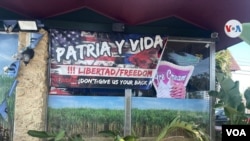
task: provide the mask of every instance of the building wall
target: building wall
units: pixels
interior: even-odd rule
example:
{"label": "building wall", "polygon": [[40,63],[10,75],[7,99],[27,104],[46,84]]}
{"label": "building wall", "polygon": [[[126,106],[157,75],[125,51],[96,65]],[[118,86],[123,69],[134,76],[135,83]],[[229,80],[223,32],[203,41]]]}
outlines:
{"label": "building wall", "polygon": [[[14,123],[14,132],[13,141],[35,141],[40,139],[31,137],[27,133],[28,130],[45,130],[46,126],[46,113],[47,103],[48,83],[47,76],[48,68],[47,70],[48,58],[48,33],[44,30],[38,31],[44,35],[35,49],[34,48],[35,53],[34,57],[26,67],[23,62],[21,65],[18,77],[18,84],[16,88],[15,114]],[[18,46],[19,50],[25,47],[29,44],[29,33],[23,32],[19,32],[19,44]]]}
{"label": "building wall", "polygon": [[240,88],[240,92],[243,93],[244,93],[245,90],[249,87],[250,87],[250,66],[240,66],[241,70],[240,70],[233,72],[232,73],[232,79],[235,81],[239,81]]}
{"label": "building wall", "polygon": [[[241,94],[243,95],[246,89],[250,87],[250,66],[240,66],[241,70],[240,70],[233,72],[232,73],[232,79],[235,81],[239,81],[239,89]],[[246,109],[245,113],[246,112],[248,114],[250,114],[250,110]],[[244,95],[243,98],[243,99],[245,103]]]}

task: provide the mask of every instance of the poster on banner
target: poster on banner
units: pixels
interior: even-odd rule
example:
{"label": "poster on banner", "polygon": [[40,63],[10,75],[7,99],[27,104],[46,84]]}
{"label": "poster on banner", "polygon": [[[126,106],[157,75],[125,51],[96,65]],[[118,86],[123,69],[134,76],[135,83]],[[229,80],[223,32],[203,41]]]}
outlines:
{"label": "poster on banner", "polygon": [[4,138],[8,140],[11,140],[13,133],[14,125],[15,95],[15,89],[18,82],[16,78],[17,77],[20,65],[20,61],[16,60],[13,56],[17,53],[18,49],[18,34],[14,33],[0,33],[0,128],[2,129],[0,132],[0,139]]}
{"label": "poster on banner", "polygon": [[69,30],[51,29],[50,33],[51,35],[51,46],[50,51],[51,61],[50,68],[51,86],[58,88],[115,88],[122,89],[126,88],[133,89],[148,89],[152,86],[158,65],[160,59],[167,42],[167,37],[159,35],[152,35],[150,36],[134,34],[108,33],[103,33]]}
{"label": "poster on banner", "polygon": [[189,80],[193,72],[194,68],[195,67],[191,65],[187,66],[183,66],[177,65],[167,61],[161,61],[158,68],[156,78],[155,76],[154,82],[154,86],[156,90],[156,96],[159,98],[185,98],[186,94],[186,87]]}

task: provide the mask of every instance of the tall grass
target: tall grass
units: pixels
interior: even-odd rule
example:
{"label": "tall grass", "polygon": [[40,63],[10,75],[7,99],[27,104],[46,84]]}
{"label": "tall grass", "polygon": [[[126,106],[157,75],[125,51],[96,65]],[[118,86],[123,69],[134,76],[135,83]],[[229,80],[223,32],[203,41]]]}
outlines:
{"label": "tall grass", "polygon": [[10,97],[9,94],[8,96],[11,86],[12,88],[13,83],[15,80],[15,78],[9,77],[4,75],[0,75],[0,104],[4,102],[5,101],[7,101],[7,109],[8,117],[9,118],[5,119],[0,115],[0,125],[1,131],[0,129],[1,135],[0,136],[0,140],[7,141],[12,140],[13,129],[14,125],[14,116],[15,98],[15,89],[13,92]]}
{"label": "tall grass", "polygon": [[[118,130],[123,134],[124,118],[124,110],[104,109],[82,108],[63,108],[59,109],[49,108],[48,119],[48,131],[57,131],[61,129],[65,130],[67,133],[72,135],[77,134],[81,134],[86,137],[93,137],[98,136],[98,131],[109,130]],[[153,137],[157,136],[164,127],[168,123],[178,115],[181,117],[181,120],[189,122],[194,122],[202,128],[209,130],[209,117],[208,113],[202,112],[179,111],[173,110],[150,110],[132,109],[132,129],[134,133],[138,136],[143,137]]]}

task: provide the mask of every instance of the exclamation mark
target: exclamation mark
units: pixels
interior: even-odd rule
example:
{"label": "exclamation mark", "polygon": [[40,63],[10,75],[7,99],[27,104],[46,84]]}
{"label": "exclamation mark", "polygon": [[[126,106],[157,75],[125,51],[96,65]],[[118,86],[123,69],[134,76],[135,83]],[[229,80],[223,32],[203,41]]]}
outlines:
{"label": "exclamation mark", "polygon": [[71,74],[72,72],[72,67],[70,65],[68,68],[68,74]]}
{"label": "exclamation mark", "polygon": [[75,67],[76,66],[72,67],[72,74],[75,74]]}

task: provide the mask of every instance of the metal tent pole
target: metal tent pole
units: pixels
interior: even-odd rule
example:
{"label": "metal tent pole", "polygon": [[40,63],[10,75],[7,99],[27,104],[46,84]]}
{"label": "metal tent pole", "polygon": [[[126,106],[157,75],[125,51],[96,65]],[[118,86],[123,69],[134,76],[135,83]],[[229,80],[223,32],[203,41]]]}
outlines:
{"label": "metal tent pole", "polygon": [[132,90],[130,89],[125,89],[125,113],[124,128],[124,136],[131,135],[131,104],[132,94]]}

